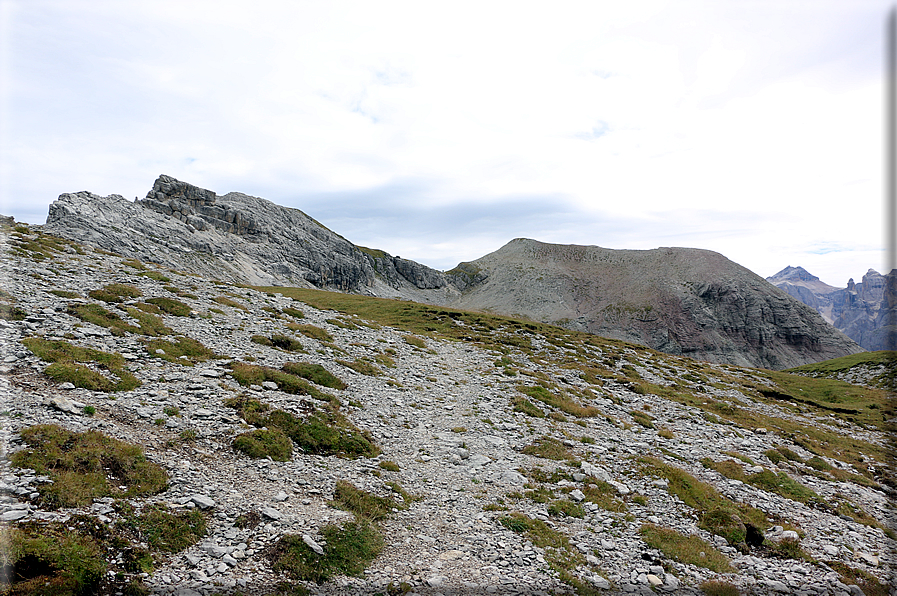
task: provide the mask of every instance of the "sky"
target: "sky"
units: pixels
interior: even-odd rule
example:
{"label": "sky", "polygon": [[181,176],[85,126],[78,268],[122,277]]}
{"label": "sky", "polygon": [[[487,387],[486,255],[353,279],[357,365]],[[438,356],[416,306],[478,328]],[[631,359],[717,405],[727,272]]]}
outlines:
{"label": "sky", "polygon": [[143,198],[163,173],[221,194],[236,190],[301,210],[349,240],[443,270],[492,252],[516,237],[627,250],[682,246],[714,250],[766,278],[788,265],[801,266],[831,285],[842,286],[870,269],[885,271],[884,232],[884,30],[890,2],[873,0],[466,2],[321,1],[0,0],[0,212],[30,223],[44,223],[49,204],[62,193],[82,191]]}

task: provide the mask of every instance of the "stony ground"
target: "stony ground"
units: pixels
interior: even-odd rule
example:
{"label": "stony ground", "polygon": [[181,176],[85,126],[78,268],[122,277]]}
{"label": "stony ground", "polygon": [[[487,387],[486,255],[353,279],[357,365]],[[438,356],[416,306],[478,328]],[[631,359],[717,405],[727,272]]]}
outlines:
{"label": "stony ground", "polygon": [[[9,251],[15,238],[5,234],[0,277],[7,302],[25,311],[23,320],[0,320],[3,522],[13,525],[41,520],[65,522],[81,512],[113,526],[119,514],[111,498],[98,499],[87,508],[50,510],[42,506],[36,490],[45,479],[10,465],[8,456],[23,447],[18,432],[31,425],[53,423],[75,431],[94,429],[144,448],[149,459],[163,466],[171,478],[167,491],[131,502],[159,502],[176,511],[198,507],[209,513],[209,531],[198,543],[175,555],[158,555],[154,571],[139,578],[155,594],[271,593],[285,577],[273,570],[266,552],[285,534],[304,535],[319,545],[321,527],[350,520],[353,515],[330,504],[338,479],[379,495],[394,494],[386,483],[395,481],[418,499],[381,522],[386,548],[359,577],[338,576],[325,584],[303,583],[312,593],[395,592],[397,585],[416,593],[561,593],[575,589],[561,578],[546,551],[499,521],[517,511],[563,534],[584,560],[570,571],[584,592],[700,594],[710,579],[731,584],[745,594],[857,595],[861,588],[846,584],[831,563],[838,562],[888,582],[895,544],[883,530],[894,511],[884,490],[807,474],[794,462],[773,463],[763,453],[784,445],[805,460],[813,455],[776,432],[711,421],[697,408],[635,391],[616,377],[590,383],[579,371],[559,366],[568,348],[533,334],[531,351],[509,347],[504,354],[483,345],[425,337],[422,347],[409,344],[407,330],[371,325],[333,311],[321,311],[287,297],[160,270],[169,281],[158,281],[113,256],[84,247],[81,254],[70,248],[43,260]],[[346,390],[325,389],[337,397],[349,421],[371,434],[383,452],[376,459],[307,455],[295,450],[290,461],[251,458],[231,448],[234,437],[250,429],[224,400],[242,395],[297,414],[307,411],[311,398],[282,392],[271,382],[243,388],[234,379],[229,365],[237,360],[276,368],[291,360],[319,364],[348,384]],[[683,469],[736,502],[749,504],[798,527],[805,559],[781,558],[765,547],[739,550],[698,527],[695,511],[670,492],[667,480],[644,473],[638,458],[648,455]],[[196,364],[165,361],[145,347],[146,338],[129,332],[121,336],[67,314],[71,304],[96,303],[87,293],[111,283],[131,284],[143,294],[125,305],[156,297],[176,297],[193,309],[189,316],[163,315],[165,325],[227,357]],[[38,336],[121,354],[142,385],[134,390],[105,393],[58,383],[44,375],[46,364],[22,345],[22,338]],[[725,477],[701,464],[701,459],[727,460],[726,451],[750,458],[745,470],[785,470],[822,497],[847,499],[877,521],[868,525]],[[639,529],[649,523],[703,538],[730,559],[734,572],[724,574],[672,559],[643,542]],[[600,413],[582,419],[561,415],[534,417],[513,410],[512,399],[540,379],[589,401]],[[717,382],[702,389],[709,396],[730,399],[770,416],[797,420],[885,446],[883,433],[754,400]],[[596,361],[612,357],[617,371],[630,366],[645,380],[663,385],[690,372],[682,358],[652,360],[633,348],[589,346]],[[581,497],[589,479],[600,479],[614,487],[612,511]],[[544,435],[559,440],[569,455],[557,461],[522,452]],[[302,343],[304,354],[252,343],[251,336],[283,333]],[[334,342],[312,339],[287,327],[296,321],[326,330]],[[557,501],[580,505],[582,518],[549,511]],[[368,358],[377,375],[361,374],[341,363]],[[547,503],[524,497],[523,492],[540,488],[552,493]],[[637,423],[632,411],[650,413],[654,429]],[[785,532],[772,522],[764,531],[772,543]],[[275,315],[285,308],[301,309],[304,319]],[[258,525],[236,523],[248,514],[259,514]],[[736,369],[707,367],[725,377]],[[77,297],[63,298],[50,291],[69,290]],[[225,295],[234,305],[212,300]]]}

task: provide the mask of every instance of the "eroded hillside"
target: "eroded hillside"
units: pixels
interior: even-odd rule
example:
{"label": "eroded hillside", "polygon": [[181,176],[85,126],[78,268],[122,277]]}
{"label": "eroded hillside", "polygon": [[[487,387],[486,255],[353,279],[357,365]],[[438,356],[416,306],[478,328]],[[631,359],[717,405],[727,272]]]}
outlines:
{"label": "eroded hillside", "polygon": [[887,422],[895,416],[884,390],[778,372],[710,364],[556,327],[420,304],[295,288],[239,286],[205,279],[85,247],[21,226],[3,231],[2,372],[4,571],[12,594],[67,593],[134,594],[550,593],[799,594],[887,594],[895,543]]}

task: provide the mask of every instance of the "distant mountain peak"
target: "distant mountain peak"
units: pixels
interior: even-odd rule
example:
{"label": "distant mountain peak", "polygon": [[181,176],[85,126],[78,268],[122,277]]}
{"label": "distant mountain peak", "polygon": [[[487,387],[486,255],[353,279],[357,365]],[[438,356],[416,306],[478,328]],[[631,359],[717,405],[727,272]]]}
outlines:
{"label": "distant mountain peak", "polygon": [[796,267],[793,267],[789,265],[777,273],[767,278],[767,280],[773,283],[788,281],[803,281],[807,282],[812,281],[820,281],[819,278],[813,275],[800,266]]}

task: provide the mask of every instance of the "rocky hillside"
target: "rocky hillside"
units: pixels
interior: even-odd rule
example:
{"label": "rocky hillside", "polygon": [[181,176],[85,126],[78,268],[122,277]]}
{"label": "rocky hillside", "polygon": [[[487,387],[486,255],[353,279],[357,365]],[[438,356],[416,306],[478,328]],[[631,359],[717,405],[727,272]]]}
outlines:
{"label": "rocky hillside", "polygon": [[62,195],[51,205],[45,231],[126,256],[221,280],[239,283],[311,287],[516,315],[645,345],[673,354],[682,354],[715,362],[780,369],[859,352],[859,347],[830,328],[796,301],[772,291],[756,275],[715,253],[693,249],[660,249],[653,251],[617,251],[592,247],[549,245],[530,240],[515,240],[500,250],[471,263],[463,263],[445,274],[414,262],[355,245],[299,211],[239,193],[220,195],[162,175],[144,200],[131,202],[117,195],[102,197],[86,192]]}
{"label": "rocky hillside", "polygon": [[846,288],[837,288],[825,284],[802,268],[789,266],[767,280],[817,311],[832,325],[843,332],[865,349],[873,351],[897,349],[897,269],[884,276],[870,268],[857,285],[851,277]]}
{"label": "rocky hillside", "polygon": [[393,257],[382,251],[359,247],[323,226],[299,210],[283,207],[266,200],[233,191],[222,196],[164,175],[157,179],[145,199],[132,202],[118,195],[104,197],[88,192],[63,194],[50,207],[45,230],[66,238],[124,255],[225,281],[312,287],[442,303],[459,294],[442,273],[409,260]]}
{"label": "rocky hillside", "polygon": [[469,284],[453,306],[528,317],[585,332],[638,343],[672,354],[680,354],[712,362],[781,369],[862,351],[853,341],[829,327],[816,312],[771,286],[755,274],[715,252],[686,248],[662,248],[651,250],[614,250],[591,246],[556,245],[518,238],[495,252],[458,268],[455,272],[468,274]]}
{"label": "rocky hillside", "polygon": [[0,346],[2,350],[2,451],[3,589],[6,594],[203,595],[392,594],[746,594],[883,595],[897,588],[892,582],[894,481],[886,423],[895,416],[886,392],[836,381],[706,363],[547,325],[426,305],[302,288],[240,286],[150,264],[18,226],[0,233]]}

